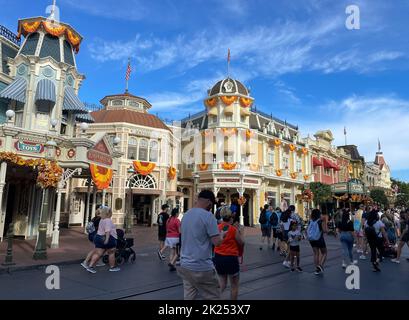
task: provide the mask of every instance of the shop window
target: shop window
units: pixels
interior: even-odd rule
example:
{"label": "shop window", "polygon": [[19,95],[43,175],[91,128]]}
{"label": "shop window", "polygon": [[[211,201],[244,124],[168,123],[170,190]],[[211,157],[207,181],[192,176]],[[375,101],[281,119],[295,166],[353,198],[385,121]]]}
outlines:
{"label": "shop window", "polygon": [[158,142],[154,141],[152,141],[150,142],[149,157],[149,161],[153,162],[157,162],[158,160]]}
{"label": "shop window", "polygon": [[325,168],[324,170],[324,174],[328,176],[332,175],[331,174],[331,170],[329,168]]}
{"label": "shop window", "polygon": [[289,158],[287,157],[283,157],[283,167],[284,169],[288,169],[289,167]]}
{"label": "shop window", "polygon": [[138,160],[143,161],[148,161],[148,141],[144,139],[142,139],[140,140],[139,149]]}
{"label": "shop window", "polygon": [[301,172],[302,170],[302,164],[301,160],[297,160],[296,165],[296,170],[297,172]]}
{"label": "shop window", "polygon": [[128,159],[132,160],[136,160],[137,158],[137,145],[138,147],[137,139],[132,137],[128,139]]}
{"label": "shop window", "polygon": [[274,166],[275,160],[275,156],[274,152],[270,151],[268,154],[268,160],[269,166],[270,164],[273,168]]}

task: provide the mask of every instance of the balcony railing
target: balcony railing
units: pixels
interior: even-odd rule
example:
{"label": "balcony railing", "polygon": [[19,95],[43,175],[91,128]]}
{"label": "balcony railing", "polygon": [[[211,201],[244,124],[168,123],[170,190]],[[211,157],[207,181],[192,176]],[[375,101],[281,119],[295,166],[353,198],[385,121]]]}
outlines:
{"label": "balcony railing", "polygon": [[17,35],[5,27],[1,25],[0,26],[0,36],[2,36],[18,46],[22,45],[21,44],[21,39],[18,39]]}

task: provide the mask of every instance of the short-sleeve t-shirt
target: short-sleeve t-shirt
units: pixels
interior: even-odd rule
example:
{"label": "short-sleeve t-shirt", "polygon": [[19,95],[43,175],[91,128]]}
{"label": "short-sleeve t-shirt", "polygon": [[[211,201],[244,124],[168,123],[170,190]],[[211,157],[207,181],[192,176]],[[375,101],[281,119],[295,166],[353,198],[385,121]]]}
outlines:
{"label": "short-sleeve t-shirt", "polygon": [[266,214],[267,223],[260,225],[264,228],[270,228],[271,226],[270,222],[270,218],[272,214],[272,212],[268,210],[267,209]]}
{"label": "short-sleeve t-shirt", "polygon": [[[385,224],[380,220],[376,221],[372,226],[373,226],[378,237],[381,238],[383,237],[381,230],[381,228],[385,228]],[[367,222],[366,224],[366,228],[368,226]]]}
{"label": "short-sleeve t-shirt", "polygon": [[215,236],[219,235],[217,221],[213,214],[210,212],[200,208],[192,208],[185,214],[181,224],[182,243],[180,263],[182,267],[192,271],[196,271],[200,272],[205,271],[210,271],[214,269],[214,265],[212,259],[212,243],[211,238]]}
{"label": "short-sleeve t-shirt", "polygon": [[115,238],[115,239],[119,238],[117,236],[116,227],[110,218],[105,218],[107,219],[101,219],[99,225],[97,233],[98,235],[103,236],[108,232],[111,234],[109,235]]}
{"label": "short-sleeve t-shirt", "polygon": [[289,243],[291,247],[298,246],[300,245],[300,241],[301,235],[300,231],[298,229],[294,231],[292,230],[289,231],[288,234]]}
{"label": "short-sleeve t-shirt", "polygon": [[237,229],[231,225],[227,223],[223,222],[224,223],[219,224],[218,228],[220,232],[225,228],[227,227],[228,229],[224,239],[221,245],[215,248],[215,253],[224,256],[239,256],[239,247],[236,238]]}
{"label": "short-sleeve t-shirt", "polygon": [[179,234],[180,220],[176,217],[171,217],[167,220],[166,229],[167,230],[166,237],[169,238],[179,238],[180,232]]}

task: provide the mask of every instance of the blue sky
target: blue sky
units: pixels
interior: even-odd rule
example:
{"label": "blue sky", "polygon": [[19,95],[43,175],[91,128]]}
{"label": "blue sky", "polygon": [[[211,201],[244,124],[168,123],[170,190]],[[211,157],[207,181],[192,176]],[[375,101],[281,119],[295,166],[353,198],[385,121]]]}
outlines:
{"label": "blue sky", "polygon": [[[71,25],[85,37],[77,60],[79,71],[87,76],[79,94],[85,102],[96,103],[107,94],[123,93],[127,58],[132,57],[133,72],[129,88],[132,93],[147,98],[153,105],[152,112],[164,118],[176,120],[203,109],[202,101],[208,89],[218,80],[226,76],[226,50],[231,49],[231,75],[249,86],[258,108],[299,126],[303,135],[313,134],[318,130],[331,129],[337,145],[344,144],[343,127],[347,127],[348,143],[356,144],[367,161],[374,161],[379,136],[386,159],[392,168],[394,178],[409,181],[409,50],[409,39],[403,31],[408,30],[409,0],[357,0],[353,1],[313,0],[231,0],[227,1],[217,0],[56,0],[61,12],[61,20]],[[0,0],[0,23],[15,31],[18,19],[45,14],[45,9],[52,1]],[[345,27],[346,7],[351,4],[359,5],[361,15],[360,30],[349,30]]]}

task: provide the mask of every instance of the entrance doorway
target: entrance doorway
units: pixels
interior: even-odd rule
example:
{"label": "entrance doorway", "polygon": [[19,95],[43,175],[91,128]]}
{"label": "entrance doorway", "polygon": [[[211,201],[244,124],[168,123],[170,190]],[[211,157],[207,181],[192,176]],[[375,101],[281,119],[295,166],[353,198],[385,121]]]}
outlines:
{"label": "entrance doorway", "polygon": [[4,238],[7,234],[8,229],[13,220],[13,214],[15,210],[14,209],[16,204],[15,200],[16,194],[16,185],[14,184],[9,184],[7,194],[8,194],[7,199],[6,212],[4,229],[3,234]]}
{"label": "entrance doorway", "polygon": [[149,226],[151,225],[152,217],[152,200],[153,202],[152,196],[146,195],[135,195],[137,194],[133,195],[133,201],[132,205],[134,216],[134,225],[142,225]]}

